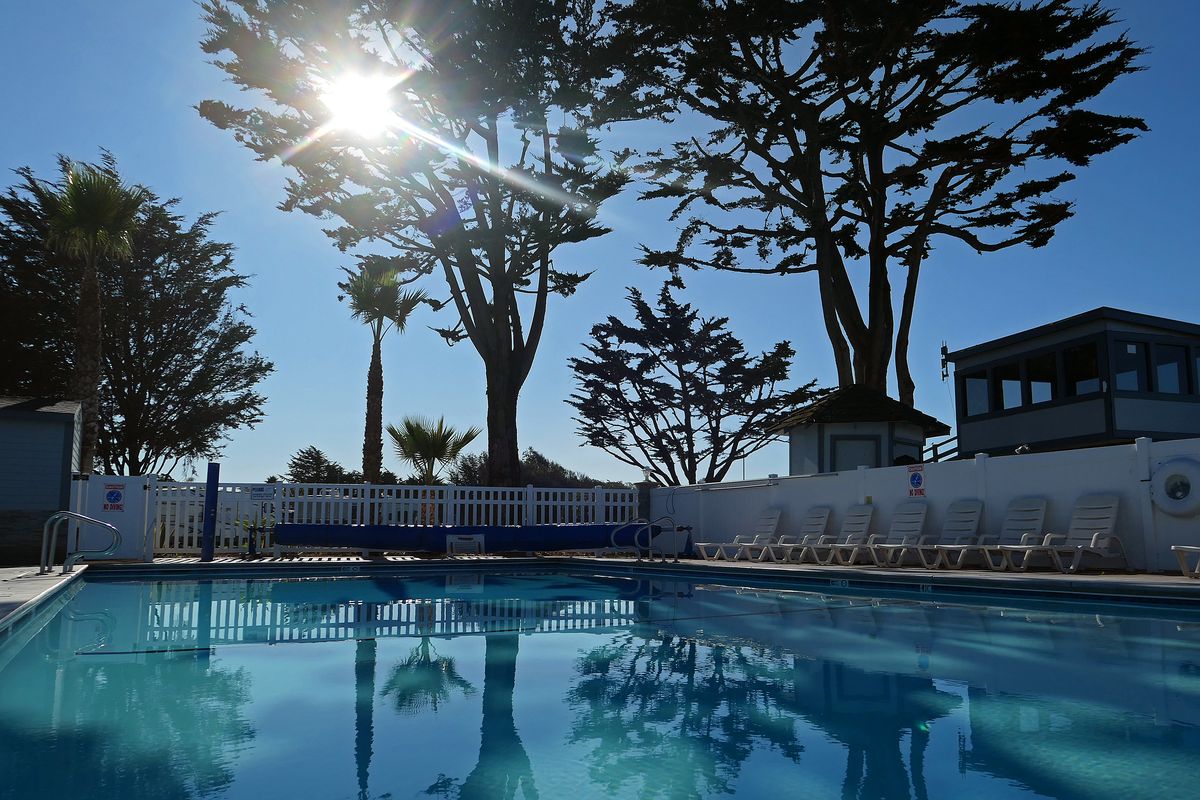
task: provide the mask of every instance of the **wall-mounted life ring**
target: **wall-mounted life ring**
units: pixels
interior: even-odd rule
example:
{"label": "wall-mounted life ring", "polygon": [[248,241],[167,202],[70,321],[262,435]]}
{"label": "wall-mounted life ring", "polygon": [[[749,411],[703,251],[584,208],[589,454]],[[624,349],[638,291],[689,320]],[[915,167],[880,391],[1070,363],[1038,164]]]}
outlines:
{"label": "wall-mounted life ring", "polygon": [[1174,458],[1163,463],[1153,474],[1150,488],[1152,501],[1160,510],[1172,516],[1189,517],[1200,513],[1200,462],[1190,458]]}

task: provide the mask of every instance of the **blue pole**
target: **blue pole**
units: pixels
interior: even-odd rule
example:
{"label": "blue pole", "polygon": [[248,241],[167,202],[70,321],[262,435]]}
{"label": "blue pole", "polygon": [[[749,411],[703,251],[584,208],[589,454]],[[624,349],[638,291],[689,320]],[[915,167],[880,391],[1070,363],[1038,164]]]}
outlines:
{"label": "blue pole", "polygon": [[219,480],[220,464],[215,462],[209,462],[208,466],[204,505],[201,556],[201,562],[211,562],[214,556],[215,546],[215,529]]}

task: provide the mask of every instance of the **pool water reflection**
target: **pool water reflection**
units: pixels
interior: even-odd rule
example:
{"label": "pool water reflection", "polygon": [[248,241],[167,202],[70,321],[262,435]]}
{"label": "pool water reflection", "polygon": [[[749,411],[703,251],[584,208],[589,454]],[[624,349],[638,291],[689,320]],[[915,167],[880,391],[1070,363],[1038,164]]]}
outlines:
{"label": "pool water reflection", "polygon": [[13,635],[0,654],[0,798],[108,797],[675,798],[803,796],[809,798],[1047,797],[1068,799],[1182,797],[1192,795],[1200,740],[1200,615],[1185,610],[1043,609],[942,603],[561,573],[498,575],[460,572],[408,578],[368,578],[78,583],[60,609]]}

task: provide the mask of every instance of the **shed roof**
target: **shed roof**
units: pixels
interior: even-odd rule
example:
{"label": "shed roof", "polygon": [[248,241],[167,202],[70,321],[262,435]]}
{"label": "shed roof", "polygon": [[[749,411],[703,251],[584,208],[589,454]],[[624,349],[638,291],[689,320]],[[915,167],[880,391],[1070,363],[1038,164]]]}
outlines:
{"label": "shed roof", "polygon": [[0,414],[19,413],[41,413],[60,414],[74,416],[80,408],[81,404],[77,401],[56,398],[42,397],[0,396]]}
{"label": "shed roof", "polygon": [[893,422],[905,422],[921,426],[927,436],[949,435],[951,428],[944,423],[880,392],[860,385],[854,385],[835,390],[816,401],[796,411],[771,428],[776,431],[794,427],[822,423]]}
{"label": "shed roof", "polygon": [[1200,325],[1187,322],[1108,307],[1100,307],[1076,315],[948,353],[946,359],[954,362],[970,356],[1056,333],[1097,321],[1110,321],[1160,329],[1167,332],[1192,336],[1200,336]]}

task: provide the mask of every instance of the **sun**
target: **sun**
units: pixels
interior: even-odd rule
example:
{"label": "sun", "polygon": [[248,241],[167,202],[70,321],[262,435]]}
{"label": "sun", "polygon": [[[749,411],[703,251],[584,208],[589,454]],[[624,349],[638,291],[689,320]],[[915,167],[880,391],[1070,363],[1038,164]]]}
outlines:
{"label": "sun", "polygon": [[392,106],[391,90],[398,81],[388,76],[352,74],[342,76],[326,84],[320,95],[321,100],[331,113],[330,125],[337,129],[346,130],[367,138],[373,138],[382,134],[395,118]]}

